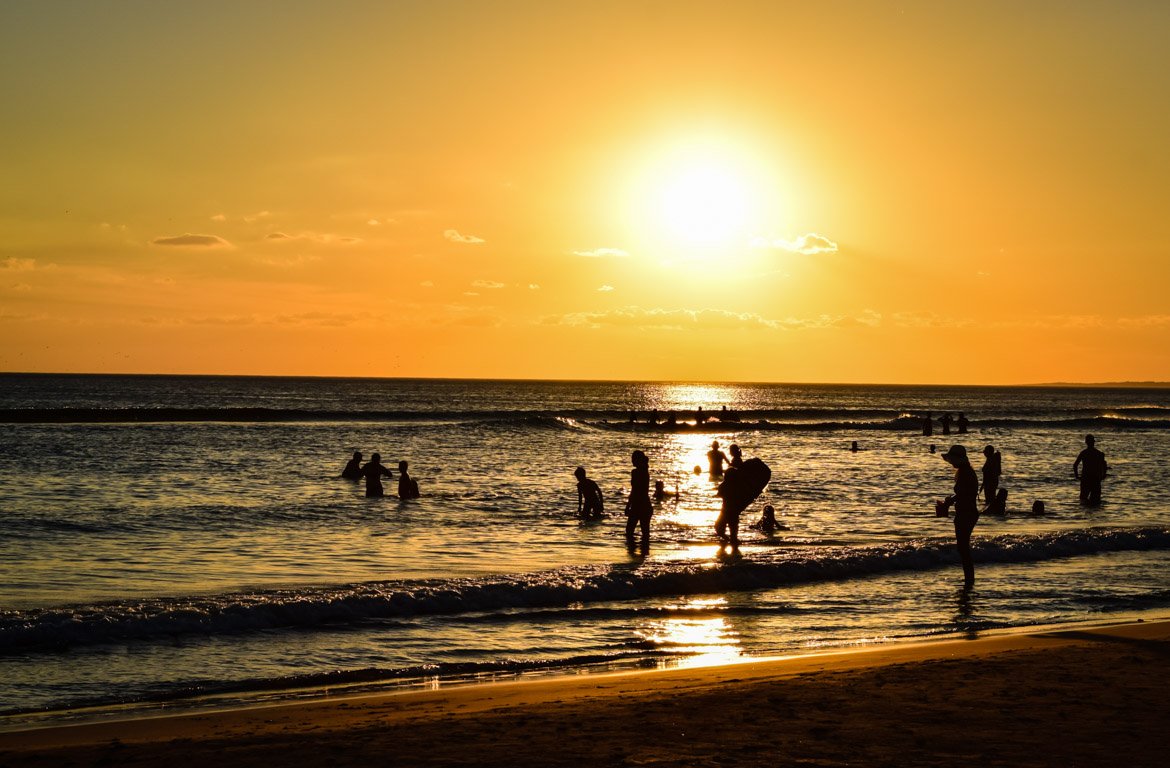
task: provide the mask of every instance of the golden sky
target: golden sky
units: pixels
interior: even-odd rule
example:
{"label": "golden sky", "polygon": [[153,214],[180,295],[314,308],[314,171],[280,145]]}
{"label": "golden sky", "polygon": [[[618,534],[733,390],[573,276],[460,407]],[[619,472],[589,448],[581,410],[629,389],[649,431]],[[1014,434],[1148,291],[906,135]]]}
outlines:
{"label": "golden sky", "polygon": [[1015,383],[1170,379],[1170,2],[1033,2],[357,2],[13,2],[0,7],[0,370],[390,376],[930,383]]}

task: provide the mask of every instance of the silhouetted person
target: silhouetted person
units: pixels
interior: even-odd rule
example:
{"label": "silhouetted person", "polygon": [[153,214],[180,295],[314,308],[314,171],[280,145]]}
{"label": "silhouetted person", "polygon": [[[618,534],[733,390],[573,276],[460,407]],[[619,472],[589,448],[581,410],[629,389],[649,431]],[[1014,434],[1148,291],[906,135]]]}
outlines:
{"label": "silhouetted person", "polygon": [[1045,514],[1045,503],[1041,500],[1035,500],[1032,506],[1031,511],[1033,515],[1041,515]]}
{"label": "silhouetted person", "polygon": [[355,451],[343,470],[340,476],[343,478],[356,481],[362,478],[362,461],[363,457],[361,452]]}
{"label": "silhouetted person", "polygon": [[636,412],[632,410],[629,413],[628,423],[633,424],[636,422]]}
{"label": "silhouetted person", "polygon": [[942,430],[942,435],[951,435],[951,426],[953,419],[949,413],[944,413],[939,420]]}
{"label": "silhouetted person", "polygon": [[1085,437],[1086,448],[1081,451],[1074,463],[1074,477],[1080,478],[1080,500],[1084,503],[1095,505],[1101,502],[1101,484],[1108,471],[1108,467],[1104,453],[1095,447],[1095,437],[1090,434]]}
{"label": "silhouetted person", "polygon": [[933,426],[932,413],[928,411],[923,419],[922,428],[922,434],[925,436],[932,436],[933,432]]}
{"label": "silhouetted person", "polygon": [[703,424],[708,419],[702,408],[702,406],[698,406],[696,412],[696,424],[699,425]]}
{"label": "silhouetted person", "polygon": [[420,495],[417,482],[409,476],[408,469],[408,462],[402,459],[398,465],[399,470],[398,495],[400,499],[405,500],[419,498]]}
{"label": "silhouetted person", "polygon": [[932,454],[936,453],[937,448],[935,444],[930,444],[929,448],[929,452]]}
{"label": "silhouetted person", "polygon": [[730,459],[729,463],[732,468],[739,468],[743,466],[742,450],[736,443],[729,446]]}
{"label": "silhouetted person", "polygon": [[653,498],[655,502],[661,502],[668,499],[677,499],[678,496],[677,487],[675,491],[669,491],[665,489],[664,481],[660,480],[656,480],[654,486]]}
{"label": "silhouetted person", "polygon": [[959,434],[968,434],[969,421],[963,412],[960,412],[956,423]]}
{"label": "silhouetted person", "polygon": [[771,505],[766,505],[763,509],[761,519],[751,525],[752,528],[759,530],[769,537],[780,527],[776,519],[774,507]]}
{"label": "silhouetted person", "polygon": [[658,409],[654,408],[651,413],[649,419],[649,424],[656,425],[658,421]]}
{"label": "silhouetted person", "polygon": [[649,495],[649,462],[645,453],[640,450],[634,450],[630,459],[634,467],[631,473],[631,487],[625,510],[627,518],[625,534],[628,546],[633,550],[635,526],[641,528],[641,546],[643,554],[648,553],[649,549],[650,522],[653,508]]}
{"label": "silhouetted person", "polygon": [[985,461],[982,468],[983,490],[986,503],[990,506],[996,498],[1002,471],[1002,458],[1000,452],[995,449],[993,445],[988,444],[983,450]]}
{"label": "silhouetted person", "polygon": [[586,470],[579,466],[574,473],[577,479],[578,500],[577,515],[584,520],[600,518],[603,513],[603,495],[597,483],[586,476]]}
{"label": "silhouetted person", "polygon": [[709,473],[714,477],[721,477],[724,473],[724,465],[728,460],[725,454],[720,450],[718,441],[713,441],[711,445],[711,450],[706,454],[709,462]]}
{"label": "silhouetted person", "polygon": [[362,475],[365,479],[365,496],[370,497],[381,497],[385,494],[381,481],[381,477],[392,477],[392,472],[380,463],[380,454],[375,452],[371,457],[370,461],[361,468]]}
{"label": "silhouetted person", "polygon": [[677,417],[675,411],[669,411],[666,417],[665,424],[672,427],[676,426],[677,422]]}
{"label": "silhouetted person", "polygon": [[855,441],[852,441],[850,450],[855,453],[859,451],[858,441],[854,440]]}
{"label": "silhouetted person", "polygon": [[975,579],[970,540],[974,528],[979,518],[977,502],[979,482],[967,455],[966,449],[960,445],[952,445],[942,457],[956,469],[954,493],[936,506],[936,510],[946,514],[945,510],[952,504],[955,508],[954,524],[957,547],[963,567],[965,588],[972,588]]}

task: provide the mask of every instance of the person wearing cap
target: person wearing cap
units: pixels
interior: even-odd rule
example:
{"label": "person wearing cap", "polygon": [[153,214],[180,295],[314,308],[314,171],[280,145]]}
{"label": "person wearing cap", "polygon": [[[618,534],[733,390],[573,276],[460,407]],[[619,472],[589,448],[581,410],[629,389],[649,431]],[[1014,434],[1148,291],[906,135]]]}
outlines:
{"label": "person wearing cap", "polygon": [[971,464],[964,446],[952,445],[942,457],[956,469],[954,491],[943,503],[943,509],[952,505],[956,508],[954,522],[957,547],[963,567],[965,588],[970,589],[974,583],[974,567],[971,549],[971,535],[979,517],[977,498],[979,486],[978,478]]}

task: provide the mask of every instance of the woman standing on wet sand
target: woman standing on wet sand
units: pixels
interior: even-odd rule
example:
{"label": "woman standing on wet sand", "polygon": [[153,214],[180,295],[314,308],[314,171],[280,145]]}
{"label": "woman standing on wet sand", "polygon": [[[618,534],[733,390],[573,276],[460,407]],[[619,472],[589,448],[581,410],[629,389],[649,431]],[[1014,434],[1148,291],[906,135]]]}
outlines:
{"label": "woman standing on wet sand", "polygon": [[966,449],[960,445],[952,445],[942,458],[956,468],[954,491],[941,505],[942,510],[954,504],[955,510],[954,523],[957,547],[963,567],[965,588],[970,589],[974,583],[974,568],[970,541],[973,530],[979,518],[979,513],[977,501],[979,481],[967,455]]}
{"label": "woman standing on wet sand", "polygon": [[634,532],[636,525],[641,527],[641,547],[643,555],[649,552],[649,542],[650,520],[653,509],[649,494],[649,460],[642,450],[634,450],[631,459],[634,468],[631,472],[631,487],[625,510],[627,518],[626,529],[627,544],[632,550],[634,545]]}

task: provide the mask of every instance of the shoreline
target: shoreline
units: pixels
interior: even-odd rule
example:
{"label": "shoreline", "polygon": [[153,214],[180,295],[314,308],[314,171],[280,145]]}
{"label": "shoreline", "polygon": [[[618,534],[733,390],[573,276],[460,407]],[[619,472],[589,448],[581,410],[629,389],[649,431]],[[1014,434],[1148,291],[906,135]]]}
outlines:
{"label": "shoreline", "polygon": [[[785,653],[758,656],[744,655],[731,659],[703,660],[701,655],[659,661],[654,667],[645,659],[602,661],[582,666],[556,665],[511,671],[490,671],[445,675],[440,674],[334,683],[322,683],[269,688],[243,689],[158,699],[23,712],[0,717],[0,741],[9,734],[87,726],[103,726],[136,721],[186,717],[260,709],[302,706],[376,697],[407,696],[421,692],[446,691],[487,686],[541,682],[614,675],[654,674],[726,667],[876,651],[882,649],[907,648],[956,641],[968,642],[1007,636],[1053,632],[1084,631],[1132,624],[1170,622],[1170,614],[1162,609],[1124,613],[1106,619],[1073,621],[977,630],[959,630],[937,635],[855,640]],[[29,720],[15,725],[3,723],[6,718]]]}
{"label": "shoreline", "polygon": [[[769,748],[781,732],[792,737],[790,757],[825,753],[827,761],[940,765],[956,760],[964,723],[970,720],[970,737],[995,734],[997,744],[979,743],[999,755],[1005,734],[1043,744],[1046,754],[1016,754],[1014,765],[1052,765],[1072,759],[1078,764],[1110,764],[1151,765],[1164,754],[1160,732],[1168,711],[1159,682],[1170,669],[1170,617],[1097,622],[981,634],[975,637],[886,644],[709,666],[580,674],[328,697],[263,705],[44,727],[0,733],[0,764],[15,766],[67,759],[84,764],[105,758],[124,764],[198,764],[227,749],[217,763],[246,766],[283,759],[295,765],[346,765],[342,752],[359,764],[394,753],[409,765],[495,764],[554,765],[589,760],[613,764],[644,762],[666,765],[699,764],[701,755],[738,745],[746,764],[775,764],[782,756]],[[924,729],[918,750],[903,743],[906,733]],[[832,735],[858,731],[869,735],[845,744]],[[554,756],[569,738],[577,749]],[[1082,741],[1092,736],[1100,757]],[[907,748],[922,758],[907,763]],[[637,723],[642,737],[628,732]],[[977,725],[990,717],[986,732]]]}

